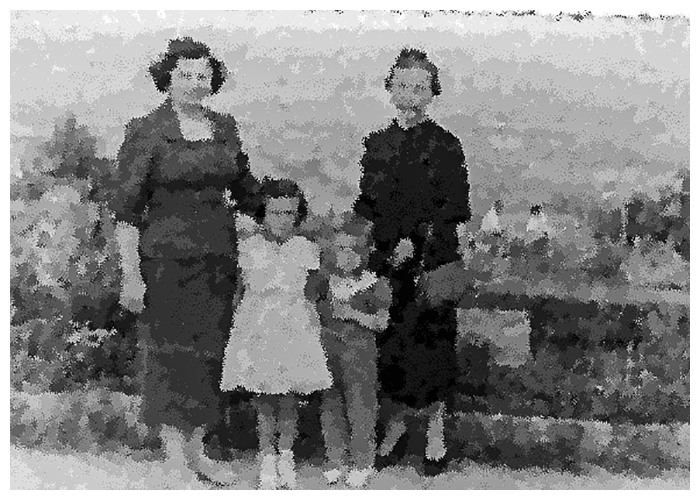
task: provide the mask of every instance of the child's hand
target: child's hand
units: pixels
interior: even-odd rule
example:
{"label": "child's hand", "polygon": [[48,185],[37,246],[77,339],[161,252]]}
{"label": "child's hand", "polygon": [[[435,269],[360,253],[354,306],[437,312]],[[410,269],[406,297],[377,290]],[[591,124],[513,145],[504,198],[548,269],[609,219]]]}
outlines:
{"label": "child's hand", "polygon": [[391,289],[386,278],[382,277],[374,281],[370,287],[354,292],[351,297],[338,301],[334,302],[334,312],[335,316],[341,319],[356,321],[367,328],[377,331],[382,331],[387,328],[389,320],[389,315],[388,310],[392,299]]}
{"label": "child's hand", "polygon": [[389,314],[388,310],[384,309],[377,310],[373,313],[365,312],[362,310],[367,308],[356,308],[348,303],[339,303],[332,306],[333,316],[338,319],[356,321],[361,325],[371,330],[378,331],[382,331],[387,328],[389,320]]}
{"label": "child's hand", "polygon": [[334,299],[343,301],[348,300],[359,292],[366,290],[373,286],[377,281],[377,277],[372,273],[365,271],[360,278],[348,277],[340,277],[336,275],[331,276],[330,281],[330,289]]}

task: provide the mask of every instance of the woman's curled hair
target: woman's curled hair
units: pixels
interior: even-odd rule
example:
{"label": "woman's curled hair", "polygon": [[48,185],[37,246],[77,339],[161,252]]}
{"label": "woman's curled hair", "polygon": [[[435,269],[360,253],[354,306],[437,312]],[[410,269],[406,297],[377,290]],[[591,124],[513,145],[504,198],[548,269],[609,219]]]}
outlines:
{"label": "woman's curled hair", "polygon": [[180,59],[197,59],[206,58],[212,70],[211,88],[213,95],[219,91],[226,79],[226,69],[223,62],[212,56],[209,47],[204,43],[194,41],[190,36],[176,39],[170,41],[167,52],[163,55],[161,59],[150,66],[149,72],[153,79],[158,90],[163,93],[167,92],[171,84],[172,73]]}

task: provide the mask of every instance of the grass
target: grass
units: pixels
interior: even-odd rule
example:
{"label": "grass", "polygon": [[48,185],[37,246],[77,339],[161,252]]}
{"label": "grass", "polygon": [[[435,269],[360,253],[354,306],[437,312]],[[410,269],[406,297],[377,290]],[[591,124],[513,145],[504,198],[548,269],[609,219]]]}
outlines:
{"label": "grass", "polygon": [[[124,452],[105,453],[98,455],[71,451],[65,452],[23,448],[11,445],[10,456],[10,489],[208,489],[190,474],[165,462],[144,460]],[[534,468],[516,470],[503,467],[495,467],[463,461],[454,470],[432,478],[421,477],[413,469],[398,467],[385,468],[370,481],[368,488],[377,490],[396,489],[599,489],[690,489],[690,471],[685,469],[669,470],[654,478],[643,478],[630,474],[615,474],[596,467],[589,467],[581,474],[551,471]],[[241,481],[230,489],[254,489],[257,473],[252,455],[247,454],[231,463],[237,470]],[[298,481],[300,489],[330,489],[325,485],[320,467],[303,463],[298,465]],[[341,484],[331,489],[345,489]]]}

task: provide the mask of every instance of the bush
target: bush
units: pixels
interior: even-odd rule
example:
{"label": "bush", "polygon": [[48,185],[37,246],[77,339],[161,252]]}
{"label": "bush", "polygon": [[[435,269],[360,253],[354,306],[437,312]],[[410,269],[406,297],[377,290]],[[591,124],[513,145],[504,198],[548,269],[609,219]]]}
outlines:
{"label": "bush", "polygon": [[146,426],[139,421],[140,398],[102,389],[89,389],[76,392],[56,393],[45,392],[31,393],[11,391],[11,441],[16,444],[26,446],[43,446],[51,448],[62,448],[66,447],[80,451],[89,451],[93,452],[118,449],[124,446],[137,448],[143,444],[147,434]]}
{"label": "bush", "polygon": [[[455,413],[446,419],[446,446],[455,458],[465,457],[482,461],[496,461],[513,467],[540,466],[551,468],[575,468],[585,464],[594,464],[614,471],[634,469],[644,472],[675,467],[690,468],[689,424],[658,425],[636,425],[535,417]],[[11,444],[58,449],[65,448],[96,453],[126,448],[139,449],[145,442],[148,430],[139,419],[140,397],[101,389],[90,389],[77,392],[31,394],[11,390]],[[312,405],[302,412],[301,419],[306,420],[318,414],[318,408]],[[251,433],[255,421],[249,417],[247,424]],[[305,436],[319,446],[323,441]]]}
{"label": "bush", "polygon": [[[119,273],[113,223],[101,197],[110,174],[110,162],[96,157],[93,138],[70,117],[57,126],[52,138],[40,148],[21,178],[13,178],[11,193],[11,295],[13,311],[11,332],[12,386],[19,389],[25,383],[49,390],[61,390],[108,375],[118,381],[132,374],[130,364],[134,354],[125,355],[123,351],[134,350],[135,342],[131,333],[134,317],[119,308]],[[114,362],[114,357],[121,357],[122,367]]]}
{"label": "bush", "polygon": [[627,236],[628,242],[631,246],[637,240],[651,240],[657,242],[670,244],[688,263],[690,259],[690,187],[689,170],[676,175],[675,184],[664,189],[659,200],[651,199],[647,196],[637,195],[627,204]]}
{"label": "bush", "polygon": [[689,468],[689,424],[635,426],[627,424],[612,424],[595,421],[580,421],[534,417],[525,418],[501,415],[472,414],[456,414],[446,426],[447,447],[458,446],[468,458],[501,463],[517,468],[534,465],[552,468],[576,469],[584,464],[594,464],[611,471],[620,472],[632,470],[645,473],[676,467]]}
{"label": "bush", "polygon": [[646,288],[669,289],[685,290],[689,289],[690,271],[689,261],[683,259],[681,255],[675,250],[675,246],[672,241],[664,242],[655,242],[647,238],[643,240],[636,240],[633,250],[622,265],[621,270],[627,274],[629,282],[635,286]]}
{"label": "bush", "polygon": [[490,370],[487,401],[489,411],[525,416],[547,416],[561,418],[593,419],[611,422],[653,423],[690,422],[690,390],[689,331],[687,317],[679,313],[675,321],[670,313],[662,316],[656,311],[650,311],[640,329],[640,339],[634,348],[631,343],[627,349],[607,348],[604,340],[585,349],[572,343],[557,347],[550,342],[544,344],[532,360],[516,368],[493,365]]}
{"label": "bush", "polygon": [[[546,416],[640,423],[689,421],[690,402],[689,373],[689,308],[684,305],[646,303],[642,305],[601,304],[570,301],[547,297],[503,300],[503,296],[485,293],[472,302],[473,309],[460,309],[460,357],[468,360],[470,350],[487,344],[491,355],[486,370],[488,374],[483,397],[477,403],[465,384],[462,390],[470,397],[463,401],[463,408],[526,416]],[[521,316],[523,311],[527,312],[526,332],[515,331],[503,322],[504,315]],[[524,362],[521,356],[508,355],[508,360],[519,359],[518,363],[503,362],[503,347],[521,349],[529,343],[529,353]]]}
{"label": "bush", "polygon": [[[549,213],[539,222],[533,224],[531,216],[523,212],[504,214],[498,218],[498,228],[493,228],[495,214],[487,214],[489,230],[481,231],[477,220],[468,224],[461,239],[462,251],[465,266],[487,288],[492,283],[504,283],[513,287],[513,293],[517,293],[517,283],[524,283],[531,289],[533,284],[548,282],[557,297],[582,299],[570,288],[586,285],[599,290],[624,289],[628,287],[681,290],[687,293],[689,285],[689,262],[682,253],[689,249],[689,218],[687,194],[675,191],[673,186],[668,188],[669,193],[652,207],[644,204],[644,214],[635,213],[634,201],[630,206],[628,240],[619,237],[623,228],[620,209],[613,230],[605,215],[613,216],[598,206],[586,221],[572,214],[560,213]],[[659,220],[666,221],[664,227],[674,228],[664,232],[657,228]]]}

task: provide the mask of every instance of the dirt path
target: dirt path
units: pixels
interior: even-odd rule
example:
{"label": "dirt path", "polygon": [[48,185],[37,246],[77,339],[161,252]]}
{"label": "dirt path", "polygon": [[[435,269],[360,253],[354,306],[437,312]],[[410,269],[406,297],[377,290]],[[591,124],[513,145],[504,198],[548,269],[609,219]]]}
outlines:
{"label": "dirt path", "polygon": [[[85,453],[66,453],[32,450],[11,446],[11,489],[207,489],[193,477],[163,462],[137,461],[127,456],[117,454],[96,456]],[[410,469],[386,468],[369,482],[369,489],[690,489],[690,472],[686,470],[669,471],[660,477],[652,479],[646,478],[642,479],[629,475],[611,474],[601,470],[592,470],[584,475],[530,469],[521,471],[470,463],[462,465],[459,472],[449,472],[432,479],[423,478]],[[300,465],[298,476],[300,489],[327,489],[319,467]],[[254,489],[257,473],[251,460],[240,460],[232,464],[238,469],[240,480],[232,489]],[[342,485],[333,488],[343,489]]]}

